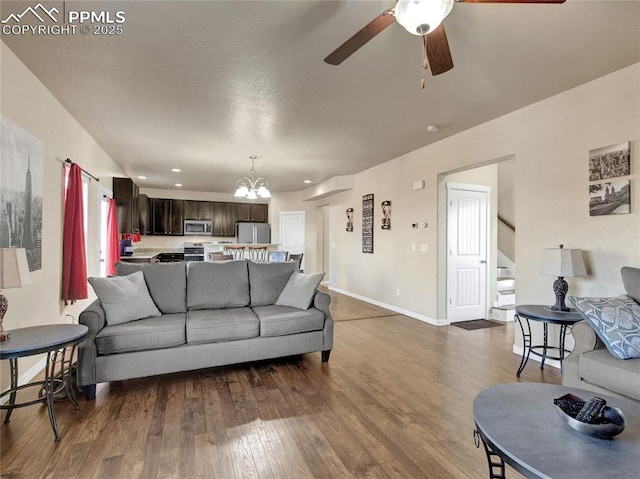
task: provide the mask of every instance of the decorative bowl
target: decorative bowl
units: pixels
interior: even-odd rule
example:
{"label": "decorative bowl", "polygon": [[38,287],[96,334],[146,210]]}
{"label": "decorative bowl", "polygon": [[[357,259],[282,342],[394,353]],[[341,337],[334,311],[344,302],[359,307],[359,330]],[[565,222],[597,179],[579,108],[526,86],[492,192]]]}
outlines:
{"label": "decorative bowl", "polygon": [[[601,438],[612,438],[622,432],[625,428],[626,424],[626,420],[621,410],[615,407],[605,406],[601,416],[600,422],[596,424],[591,424],[579,421],[575,417],[578,408],[568,406],[566,401],[564,407],[556,403],[556,408],[559,416],[568,426],[580,433],[594,437]],[[557,399],[573,402],[584,403],[585,401],[571,394],[568,394]]]}

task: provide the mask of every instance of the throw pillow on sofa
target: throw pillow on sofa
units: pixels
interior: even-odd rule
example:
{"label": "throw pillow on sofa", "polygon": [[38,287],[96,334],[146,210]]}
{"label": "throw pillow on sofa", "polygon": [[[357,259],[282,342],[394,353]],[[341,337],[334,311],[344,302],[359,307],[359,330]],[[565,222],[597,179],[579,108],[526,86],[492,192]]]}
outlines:
{"label": "throw pillow on sofa", "polygon": [[88,279],[103,307],[106,321],[109,326],[146,318],[160,316],[161,314],[151,297],[142,271],[125,276],[101,277],[92,277]]}
{"label": "throw pillow on sofa", "polygon": [[633,359],[640,358],[640,305],[630,297],[626,295],[616,297],[604,298],[590,297],[592,298],[572,297],[568,298],[594,330],[612,355],[619,359]]}
{"label": "throw pillow on sofa", "polygon": [[293,307],[305,310],[309,308],[312,302],[315,292],[321,281],[325,273],[301,273],[295,270],[289,279],[282,292],[275,303],[276,305]]}

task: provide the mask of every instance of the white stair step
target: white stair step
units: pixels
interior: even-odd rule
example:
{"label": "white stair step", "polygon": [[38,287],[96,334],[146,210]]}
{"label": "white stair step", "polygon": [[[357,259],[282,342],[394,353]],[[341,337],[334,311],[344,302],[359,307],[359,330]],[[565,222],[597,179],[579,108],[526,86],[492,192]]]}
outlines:
{"label": "white stair step", "polygon": [[497,308],[493,307],[491,313],[492,319],[499,321],[509,322],[514,320],[515,309],[510,308],[510,309]]}

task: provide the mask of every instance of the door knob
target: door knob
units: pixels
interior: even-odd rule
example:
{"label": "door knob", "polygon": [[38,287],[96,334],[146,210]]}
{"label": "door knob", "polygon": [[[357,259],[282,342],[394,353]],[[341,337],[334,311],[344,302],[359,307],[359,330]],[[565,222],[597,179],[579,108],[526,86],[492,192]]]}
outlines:
{"label": "door knob", "polygon": [[480,260],[479,263],[481,264],[485,264],[488,262],[485,260]]}

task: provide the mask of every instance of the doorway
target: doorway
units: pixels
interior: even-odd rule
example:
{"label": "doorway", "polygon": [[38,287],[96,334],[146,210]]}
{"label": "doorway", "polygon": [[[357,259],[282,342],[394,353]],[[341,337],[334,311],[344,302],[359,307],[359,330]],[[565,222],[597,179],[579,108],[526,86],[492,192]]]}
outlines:
{"label": "doorway", "polygon": [[[305,253],[305,211],[282,211],[280,214],[280,250],[286,251],[290,254],[298,254]],[[303,256],[300,268],[304,271],[305,258]]]}
{"label": "doorway", "polygon": [[487,319],[488,305],[489,237],[489,225],[490,221],[489,210],[491,188],[483,185],[473,185],[447,182],[447,317],[450,323],[478,319]]}
{"label": "doorway", "polygon": [[330,258],[329,247],[330,217],[330,210],[329,205],[318,206],[316,219],[317,231],[317,259],[316,263],[317,267],[317,271],[325,272],[325,276],[323,280],[323,284],[329,284]]}

